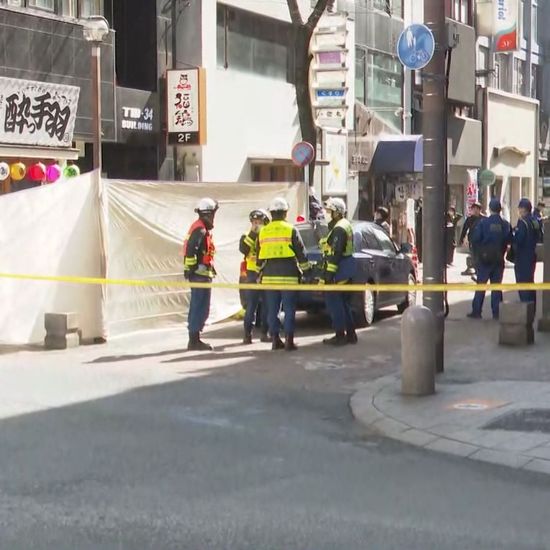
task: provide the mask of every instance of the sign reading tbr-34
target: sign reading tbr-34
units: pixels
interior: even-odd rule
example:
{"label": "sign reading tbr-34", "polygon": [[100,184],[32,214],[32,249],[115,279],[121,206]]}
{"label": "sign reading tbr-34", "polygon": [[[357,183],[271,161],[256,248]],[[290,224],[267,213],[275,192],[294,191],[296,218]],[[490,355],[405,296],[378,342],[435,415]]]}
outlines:
{"label": "sign reading tbr-34", "polygon": [[519,49],[519,0],[493,0],[493,48],[495,53],[515,51]]}

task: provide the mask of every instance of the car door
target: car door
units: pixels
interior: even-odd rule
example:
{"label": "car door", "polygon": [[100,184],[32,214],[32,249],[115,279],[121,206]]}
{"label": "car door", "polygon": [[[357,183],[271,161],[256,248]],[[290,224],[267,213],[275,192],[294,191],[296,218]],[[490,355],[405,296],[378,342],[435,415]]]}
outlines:
{"label": "car door", "polygon": [[[360,227],[361,235],[361,246],[362,250],[361,269],[362,283],[371,280],[378,284],[387,284],[391,282],[391,274],[386,260],[386,256],[381,243],[376,237],[373,226],[366,224]],[[377,301],[378,307],[383,307],[391,302],[391,297],[385,292],[381,293],[377,293]]]}
{"label": "car door", "polygon": [[[380,271],[381,283],[386,284],[393,284],[402,283],[401,269],[402,263],[398,257],[398,251],[394,243],[384,230],[372,226],[372,230],[378,242],[382,252],[382,256],[380,262]],[[389,304],[393,304],[400,303],[403,299],[403,292],[388,291],[383,293],[384,297],[384,303]]]}

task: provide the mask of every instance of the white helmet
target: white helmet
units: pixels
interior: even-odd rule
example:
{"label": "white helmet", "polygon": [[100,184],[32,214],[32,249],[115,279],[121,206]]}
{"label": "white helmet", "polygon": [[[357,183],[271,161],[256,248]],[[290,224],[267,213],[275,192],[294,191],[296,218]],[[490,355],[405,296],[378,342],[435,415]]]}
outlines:
{"label": "white helmet", "polygon": [[271,202],[269,206],[269,211],[272,212],[281,211],[285,211],[285,212],[289,210],[289,206],[288,203],[285,198],[281,197],[275,197]]}
{"label": "white helmet", "polygon": [[195,209],[195,213],[201,213],[216,212],[219,207],[216,200],[206,197],[199,200]]}
{"label": "white helmet", "polygon": [[345,203],[343,199],[330,197],[324,204],[325,209],[331,211],[339,213],[343,216],[346,214],[347,208]]}

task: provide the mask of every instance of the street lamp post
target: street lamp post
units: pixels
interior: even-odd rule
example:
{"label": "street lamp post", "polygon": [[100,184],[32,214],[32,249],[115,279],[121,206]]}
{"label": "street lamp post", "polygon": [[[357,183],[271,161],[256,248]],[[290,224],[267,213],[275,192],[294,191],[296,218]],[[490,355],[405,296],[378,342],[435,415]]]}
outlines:
{"label": "street lamp post", "polygon": [[92,84],[92,110],[93,114],[92,118],[93,134],[93,169],[101,173],[102,162],[101,151],[101,143],[102,139],[101,128],[101,45],[105,38],[109,32],[109,24],[103,16],[95,15],[87,18],[83,21],[83,33],[85,40],[91,44],[91,56],[92,64],[91,68]]}

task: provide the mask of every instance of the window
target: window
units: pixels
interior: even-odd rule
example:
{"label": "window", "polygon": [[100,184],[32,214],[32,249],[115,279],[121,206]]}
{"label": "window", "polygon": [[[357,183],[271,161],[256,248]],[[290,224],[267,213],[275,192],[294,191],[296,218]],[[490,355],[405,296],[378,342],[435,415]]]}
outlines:
{"label": "window", "polygon": [[542,96],[540,86],[541,88],[540,73],[540,67],[537,65],[532,65],[531,76],[531,97],[541,100]]}
{"label": "window", "polygon": [[453,0],[451,18],[457,21],[468,25],[472,25],[471,14],[472,0]]}
{"label": "window", "polygon": [[30,7],[42,9],[53,12],[55,8],[55,0],[28,0],[28,6]]}
{"label": "window", "polygon": [[291,25],[273,19],[261,16],[242,10],[231,8],[222,4],[217,5],[217,66],[226,69],[241,71],[280,80],[292,81],[292,61],[290,43]]}
{"label": "window", "polygon": [[366,250],[370,249],[371,250],[382,250],[382,246],[371,231],[372,229],[368,228],[361,231],[362,240],[361,245],[361,249]]}
{"label": "window", "polygon": [[370,51],[369,50],[367,60],[367,94],[366,103],[384,122],[397,131],[401,131],[402,127],[402,119],[400,111],[402,104],[403,71],[402,66],[398,60],[393,55]]}
{"label": "window", "polygon": [[365,66],[366,62],[367,54],[366,50],[361,48],[356,48],[355,51],[356,58],[355,59],[355,96],[356,100],[361,102],[361,103],[365,104],[365,87],[366,83],[365,78]]}
{"label": "window", "polygon": [[382,230],[374,229],[375,234],[376,238],[380,244],[383,251],[386,252],[390,252],[395,255],[396,254],[396,250],[395,246],[389,236]]}
{"label": "window", "polygon": [[514,66],[513,73],[513,85],[512,89],[513,93],[520,95],[524,94],[524,80],[525,66],[525,62],[518,58],[514,58],[513,61]]}
{"label": "window", "polygon": [[501,66],[500,59],[496,58],[495,59],[493,69],[492,83],[492,87],[499,88],[500,86],[500,72]]}
{"label": "window", "polygon": [[88,17],[92,15],[102,15],[104,12],[104,0],[0,0],[0,4],[5,4],[9,6],[27,7],[34,9],[44,10],[61,15],[75,18],[84,17]]}
{"label": "window", "polygon": [[378,10],[383,11],[389,15],[402,18],[402,12],[403,9],[402,4],[402,0],[373,0],[373,8]]}

